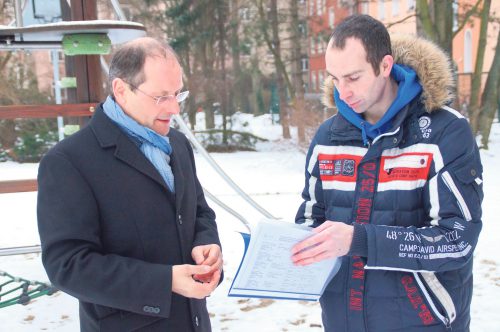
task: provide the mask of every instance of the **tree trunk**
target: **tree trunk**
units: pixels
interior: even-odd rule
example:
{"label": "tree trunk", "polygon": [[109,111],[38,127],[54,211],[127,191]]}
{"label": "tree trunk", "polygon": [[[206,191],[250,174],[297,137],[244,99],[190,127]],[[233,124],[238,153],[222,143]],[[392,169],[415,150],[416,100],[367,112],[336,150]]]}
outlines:
{"label": "tree trunk", "polygon": [[226,67],[225,63],[226,57],[226,41],[225,18],[227,18],[227,12],[224,7],[225,3],[221,0],[216,0],[216,14],[218,34],[219,58],[220,63],[219,72],[220,81],[218,85],[221,112],[222,114],[223,136],[222,143],[227,146],[227,127],[228,105],[227,87],[226,80]]}
{"label": "tree trunk", "polygon": [[302,55],[301,40],[301,35],[299,30],[300,20],[299,22],[298,0],[291,0],[290,3],[291,16],[290,29],[292,32],[291,38],[292,50],[292,76],[294,84],[294,94],[292,98],[294,110],[293,119],[294,117],[298,133],[298,143],[305,143],[305,106],[304,95],[305,93],[301,62]]}
{"label": "tree trunk", "polygon": [[283,138],[287,139],[291,138],[289,124],[288,102],[287,104],[285,81],[284,77],[286,74],[286,69],[283,63],[281,53],[281,44],[279,36],[279,26],[277,4],[277,0],[270,0],[270,19],[272,35],[271,46],[277,70],[276,81],[280,102],[280,119],[282,127]]}
{"label": "tree trunk", "polygon": [[416,9],[418,16],[419,22],[421,23],[420,26],[426,37],[433,41],[437,42],[438,40],[433,20],[432,19],[430,11],[430,8],[428,4],[428,0],[417,0],[416,5]]}
{"label": "tree trunk", "polygon": [[492,123],[498,106],[499,93],[500,87],[500,34],[497,35],[497,44],[495,50],[495,54],[488,76],[482,98],[482,105],[481,112],[479,116],[479,131],[482,135],[482,144],[485,149],[488,149],[488,141]]}
{"label": "tree trunk", "polygon": [[451,58],[453,53],[452,50],[453,26],[453,2],[448,0],[444,1],[442,0],[440,1],[434,1],[433,5],[434,7],[434,17],[435,27],[437,38],[437,42],[442,48],[448,52]]}
{"label": "tree trunk", "polygon": [[245,101],[246,97],[244,92],[243,75],[241,68],[240,57],[240,51],[239,26],[239,0],[232,0],[231,5],[232,5],[230,14],[231,16],[231,37],[230,41],[231,45],[232,65],[232,70],[234,77],[234,82],[231,91],[234,108],[235,111],[245,112]]}
{"label": "tree trunk", "polygon": [[486,44],[487,32],[487,28],[489,20],[489,13],[491,4],[491,0],[484,0],[483,7],[481,13],[480,32],[474,72],[472,77],[471,92],[469,111],[470,123],[474,136],[478,131],[478,122],[480,111],[479,104],[480,106],[481,82]]}

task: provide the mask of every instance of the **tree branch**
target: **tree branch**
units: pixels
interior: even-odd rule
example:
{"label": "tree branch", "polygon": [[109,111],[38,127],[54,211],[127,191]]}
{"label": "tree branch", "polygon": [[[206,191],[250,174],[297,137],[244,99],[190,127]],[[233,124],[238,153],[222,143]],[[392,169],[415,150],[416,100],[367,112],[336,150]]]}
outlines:
{"label": "tree branch", "polygon": [[458,26],[457,30],[453,32],[452,37],[452,39],[464,28],[468,21],[471,16],[478,13],[478,10],[477,12],[478,7],[482,1],[483,0],[477,0],[476,4],[470,9],[465,13],[463,20],[459,26]]}
{"label": "tree branch", "polygon": [[[412,14],[411,14],[398,21],[387,24],[386,27],[387,29],[395,25],[402,23],[407,20],[413,17],[416,17],[417,15],[418,14],[414,13]],[[482,0],[478,0],[480,1]]]}

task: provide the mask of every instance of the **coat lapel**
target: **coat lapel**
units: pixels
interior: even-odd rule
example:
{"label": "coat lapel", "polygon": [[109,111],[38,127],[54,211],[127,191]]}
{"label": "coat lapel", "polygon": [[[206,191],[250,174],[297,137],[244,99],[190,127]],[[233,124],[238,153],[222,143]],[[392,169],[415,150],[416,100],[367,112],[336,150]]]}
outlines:
{"label": "coat lapel", "polygon": [[115,157],[126,163],[130,166],[136,169],[158,183],[163,187],[169,192],[171,192],[163,179],[160,174],[153,165],[144,155],[136,145],[124,134],[118,137],[115,153]]}
{"label": "coat lapel", "polygon": [[131,141],[132,140],[125,135],[103,112],[101,103],[97,109],[90,123],[90,125],[102,148],[109,148],[115,146],[115,157],[135,169],[142,173],[159,184],[168,192],[171,199],[173,199],[173,195],[159,173],[150,161],[143,155],[138,146]]}
{"label": "coat lapel", "polygon": [[182,169],[181,161],[186,159],[187,156],[182,156],[185,150],[183,147],[178,144],[178,140],[172,135],[170,135],[170,141],[173,151],[171,155],[171,165],[174,176],[175,188],[176,207],[179,212],[181,206],[184,190],[184,181],[185,181]]}

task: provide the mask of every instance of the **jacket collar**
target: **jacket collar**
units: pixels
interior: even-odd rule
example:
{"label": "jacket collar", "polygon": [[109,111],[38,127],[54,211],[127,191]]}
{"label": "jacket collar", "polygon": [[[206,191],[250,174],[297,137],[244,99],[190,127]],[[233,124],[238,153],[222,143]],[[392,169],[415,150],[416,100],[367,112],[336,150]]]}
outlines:
{"label": "jacket collar", "polygon": [[[390,140],[391,143],[383,143],[384,148],[387,147],[392,147],[400,141],[403,135],[403,122],[412,117],[417,119],[426,112],[419,100],[416,97],[412,102],[404,107],[393,119],[391,128],[386,133],[384,136],[390,136],[397,139],[395,143],[394,140]],[[363,138],[362,140],[361,130],[348,121],[342,114],[339,113],[333,117],[329,133],[329,137],[331,141],[358,141],[363,145]]]}
{"label": "jacket collar", "polygon": [[[174,194],[170,192],[166,184],[161,176],[155,168],[143,154],[139,149],[138,142],[134,142],[115,124],[105,114],[102,108],[102,104],[99,104],[89,124],[89,125],[101,147],[104,149],[115,147],[114,156],[131,167],[139,171],[162,186],[169,195],[171,199],[175,200]],[[177,188],[183,187],[182,178],[179,174],[181,170],[175,161],[174,153],[172,153],[171,163],[174,174],[174,179],[177,193],[180,198],[182,195],[182,189],[180,193]],[[175,145],[172,146],[175,152]]]}

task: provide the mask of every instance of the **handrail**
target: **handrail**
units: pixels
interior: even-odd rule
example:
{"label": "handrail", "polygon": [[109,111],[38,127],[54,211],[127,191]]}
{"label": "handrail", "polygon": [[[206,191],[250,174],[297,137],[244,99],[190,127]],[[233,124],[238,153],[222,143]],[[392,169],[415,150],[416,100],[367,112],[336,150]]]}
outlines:
{"label": "handrail", "polygon": [[32,246],[11,247],[7,248],[0,248],[0,256],[17,255],[33,253],[40,253],[41,251],[41,246],[39,245],[34,245]]}
{"label": "handrail", "polygon": [[262,207],[256,202],[245,192],[229,177],[209,154],[205,149],[197,140],[194,135],[180,116],[177,114],[172,117],[180,127],[189,140],[195,147],[198,152],[205,158],[214,169],[223,179],[229,185],[244,199],[253,207],[263,215],[267,218],[272,219],[278,219]]}
{"label": "handrail", "polygon": [[70,117],[80,117],[91,116],[95,109],[97,103],[82,103],[78,104],[45,105],[16,105],[0,106],[0,120],[7,119],[30,118],[55,118],[59,116]]}
{"label": "handrail", "polygon": [[0,194],[10,193],[27,192],[32,192],[38,190],[38,185],[36,179],[27,179],[23,180],[6,180],[0,181]]}

